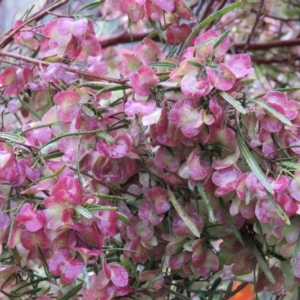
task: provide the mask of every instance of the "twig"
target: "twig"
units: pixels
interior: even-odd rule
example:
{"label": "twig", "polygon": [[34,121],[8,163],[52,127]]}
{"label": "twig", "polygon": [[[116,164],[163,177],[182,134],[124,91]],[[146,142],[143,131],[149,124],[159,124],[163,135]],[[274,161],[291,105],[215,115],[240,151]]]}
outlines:
{"label": "twig", "polygon": [[150,32],[141,33],[129,34],[128,32],[124,32],[119,35],[116,35],[106,39],[102,40],[100,40],[101,47],[105,48],[106,47],[112,46],[116,44],[118,44],[134,42],[142,40],[148,36],[150,34],[154,32],[152,31],[148,31]]}
{"label": "twig", "polygon": [[[67,67],[66,65],[65,70],[67,71],[81,75],[85,77],[89,77],[114,83],[119,84],[123,84],[124,86],[124,81],[123,79],[119,79],[113,78],[107,76],[95,74],[90,72],[81,70],[75,68]],[[9,52],[2,50],[0,50],[0,56],[15,58],[16,59],[37,65],[48,66],[52,65],[52,63],[45,61],[39,60]]]}
{"label": "twig", "polygon": [[246,53],[249,47],[250,42],[253,35],[258,24],[261,17],[261,14],[264,3],[264,0],[261,0],[258,12],[257,11],[256,19],[249,35],[244,47],[243,53]]}
{"label": "twig", "polygon": [[[289,47],[296,46],[300,46],[300,38],[295,38],[297,39],[283,40],[277,40],[268,42],[264,42],[250,43],[248,46],[248,50],[264,50],[274,48]],[[123,43],[129,43],[133,41],[138,41],[142,40],[150,34],[152,32],[146,32],[148,33],[143,33],[133,34],[132,37],[132,41],[129,33],[123,33],[119,35],[109,38],[100,41],[102,48],[113,46],[116,44]],[[234,43],[233,46],[235,50],[239,50],[244,48],[245,47],[245,43]]]}
{"label": "twig", "polygon": [[[288,22],[293,21],[299,22],[300,19],[298,18],[283,18],[272,15],[266,14],[264,14],[264,16],[272,19],[279,20],[284,22]],[[257,14],[258,12],[254,9],[249,10],[253,13]]]}
{"label": "twig", "polygon": [[40,20],[42,18],[48,14],[49,14],[49,11],[52,11],[56,9],[64,4],[65,4],[70,0],[63,0],[49,7],[37,14],[36,14],[30,18],[25,22],[17,28],[7,33],[8,35],[4,39],[0,45],[0,49],[5,47],[6,45],[12,41],[14,35],[20,30],[26,26],[34,21]]}
{"label": "twig", "polygon": [[[300,46],[300,38],[296,39],[284,40],[278,40],[265,43],[259,43],[261,42],[256,43],[252,43],[248,45],[248,50],[264,50],[274,48],[289,47],[296,46]],[[245,43],[236,43],[233,45],[236,50],[238,49],[242,49],[245,47]]]}

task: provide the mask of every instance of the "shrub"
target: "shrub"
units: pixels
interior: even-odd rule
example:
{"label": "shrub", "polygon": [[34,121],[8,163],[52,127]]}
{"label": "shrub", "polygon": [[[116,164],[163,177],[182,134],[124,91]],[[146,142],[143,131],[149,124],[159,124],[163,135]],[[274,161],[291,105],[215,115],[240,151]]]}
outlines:
{"label": "shrub", "polygon": [[[292,50],[284,54],[285,49],[299,44],[299,39],[287,40],[276,36],[278,26],[283,24],[282,35],[300,27],[287,9],[278,16],[271,16],[274,4],[261,1],[204,1],[185,3],[181,0],[144,0],[98,1],[87,5],[72,13],[72,1],[69,8],[53,14],[50,21],[42,18],[70,1],[62,0],[30,16],[30,10],[0,39],[0,99],[1,103],[0,162],[0,260],[1,299],[117,299],[250,299],[252,291],[277,294],[277,299],[296,299],[300,282],[299,225],[300,178],[299,147],[299,102],[297,98],[297,65],[278,65],[279,57],[259,56],[255,51],[268,48],[270,54],[280,50],[287,60],[293,56]],[[84,13],[99,7],[102,20]],[[112,37],[115,24],[127,30]],[[241,26],[249,27],[249,34]]]}

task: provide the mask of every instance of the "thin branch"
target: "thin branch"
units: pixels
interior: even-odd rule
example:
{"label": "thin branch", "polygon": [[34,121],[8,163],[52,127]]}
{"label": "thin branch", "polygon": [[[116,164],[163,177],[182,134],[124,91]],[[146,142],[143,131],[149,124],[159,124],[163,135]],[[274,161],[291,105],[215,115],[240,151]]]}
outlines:
{"label": "thin branch", "polygon": [[[274,48],[290,47],[295,46],[300,46],[300,38],[296,39],[284,40],[277,40],[269,42],[263,43],[264,42],[253,43],[249,44],[248,49],[249,50],[264,50]],[[236,43],[233,45],[236,50],[241,49],[242,49],[245,47],[245,43]]]}
{"label": "thin branch", "polygon": [[[134,42],[142,40],[150,34],[151,34],[151,32],[148,32],[144,33],[132,34],[132,40],[129,33],[123,33],[120,35],[114,36],[100,41],[102,48],[113,46],[117,44],[130,43],[134,41]],[[295,46],[300,46],[300,38],[295,38],[297,39],[283,40],[276,40],[268,42],[264,42],[250,43],[248,46],[248,50],[264,50],[274,48],[290,47]],[[240,50],[244,48],[245,47],[245,43],[234,43],[233,46],[235,50]]]}
{"label": "thin branch", "polygon": [[249,35],[244,47],[243,53],[246,53],[249,47],[250,42],[252,37],[254,34],[256,28],[260,20],[263,6],[264,4],[264,0],[261,0],[258,12],[257,11],[256,19]]}
{"label": "thin branch", "polygon": [[[74,73],[81,75],[85,77],[95,78],[96,79],[114,83],[119,84],[123,84],[124,86],[124,80],[122,79],[111,78],[111,77],[100,75],[86,71],[81,70],[74,68],[73,68],[66,66],[65,69],[66,71]],[[0,50],[0,56],[15,58],[15,59],[19,60],[38,65],[47,66],[53,65],[52,64],[52,63],[45,61],[39,60],[9,52],[2,50]]]}
{"label": "thin branch", "polygon": [[260,64],[264,64],[281,63],[286,63],[294,66],[294,64],[296,60],[300,60],[300,57],[279,56],[268,58],[260,57],[256,56],[252,56],[251,59],[254,62]]}
{"label": "thin branch", "polygon": [[[272,19],[279,20],[284,22],[288,22],[293,21],[299,22],[300,18],[282,18],[277,16],[266,14],[264,14],[264,16]],[[258,12],[254,9],[249,10],[253,13],[257,14]]]}
{"label": "thin branch", "polygon": [[[23,28],[34,21],[40,20],[40,19],[49,14],[49,11],[52,11],[65,4],[70,0],[63,0],[59,2],[42,11],[37,14],[36,14],[30,18],[25,22],[17,28],[13,30],[8,32],[6,37],[4,39],[0,45],[0,49],[5,47],[6,45],[12,41],[14,35]],[[5,33],[4,37],[6,35]]]}
{"label": "thin branch", "polygon": [[154,32],[152,31],[148,31],[150,32],[141,33],[129,34],[128,32],[124,32],[119,35],[116,35],[100,41],[101,47],[103,48],[111,46],[118,44],[134,42],[143,40],[145,38],[150,34]]}

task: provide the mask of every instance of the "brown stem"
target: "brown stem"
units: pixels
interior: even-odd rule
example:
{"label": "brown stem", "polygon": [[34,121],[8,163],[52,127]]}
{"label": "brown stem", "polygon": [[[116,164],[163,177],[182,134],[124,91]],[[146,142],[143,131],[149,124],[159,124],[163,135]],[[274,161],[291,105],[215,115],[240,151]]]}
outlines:
{"label": "brown stem", "polygon": [[[94,79],[102,80],[118,84],[123,84],[124,86],[124,80],[122,79],[117,79],[102,75],[95,74],[90,72],[77,69],[66,66],[65,65],[65,70],[69,72],[75,73],[81,75],[85,77],[96,78]],[[46,61],[39,60],[9,52],[2,50],[0,50],[0,56],[9,57],[11,57],[19,60],[38,65],[49,66],[53,63],[51,63]],[[130,85],[125,85],[128,86]]]}
{"label": "brown stem", "polygon": [[279,56],[275,57],[266,58],[257,56],[252,56],[251,58],[253,62],[260,64],[264,64],[281,63],[286,63],[294,66],[295,60],[300,60],[300,57],[299,57]]}
{"label": "brown stem", "polygon": [[258,12],[257,11],[256,19],[249,35],[244,47],[243,53],[246,53],[249,47],[250,42],[252,37],[254,34],[256,28],[260,20],[263,6],[264,4],[264,0],[261,0]]}
{"label": "brown stem", "polygon": [[[283,40],[278,40],[267,42],[258,42],[250,43],[248,46],[248,50],[264,50],[274,48],[289,47],[296,46],[300,46],[300,38],[295,38],[297,39]],[[116,44],[123,43],[129,43],[133,41],[138,41],[142,40],[150,34],[152,32],[146,32],[148,33],[143,33],[133,34],[132,36],[132,40],[129,33],[123,33],[120,35],[111,37],[100,41],[100,43],[103,48],[116,45]],[[241,50],[245,47],[245,43],[234,43],[233,46],[235,50]]]}
{"label": "brown stem", "polygon": [[[278,40],[264,43],[262,42],[253,43],[249,44],[248,49],[249,50],[264,50],[274,48],[290,47],[295,46],[300,46],[300,38],[296,38],[298,39],[282,40]],[[236,50],[242,49],[245,47],[245,43],[236,43],[235,42],[234,47]]]}
{"label": "brown stem", "polygon": [[65,4],[70,0],[63,0],[59,2],[40,12],[36,14],[30,18],[25,22],[17,28],[11,31],[8,32],[3,36],[7,35],[4,39],[0,45],[0,49],[5,47],[6,45],[12,41],[14,35],[20,30],[26,26],[34,21],[40,20],[42,18],[48,14],[49,14],[49,11],[52,11],[56,9],[64,4]]}
{"label": "brown stem", "polygon": [[[292,21],[299,22],[299,17],[298,19],[296,18],[282,18],[277,16],[266,14],[264,14],[264,16],[272,19],[279,20],[284,22],[288,22]],[[253,13],[257,14],[258,12],[254,9],[249,10]]]}
{"label": "brown stem", "polygon": [[118,44],[134,42],[143,40],[145,38],[154,31],[148,31],[150,32],[142,33],[136,33],[131,35],[127,32],[123,33],[119,35],[113,36],[106,39],[100,41],[101,47],[105,48],[106,47],[112,46]]}

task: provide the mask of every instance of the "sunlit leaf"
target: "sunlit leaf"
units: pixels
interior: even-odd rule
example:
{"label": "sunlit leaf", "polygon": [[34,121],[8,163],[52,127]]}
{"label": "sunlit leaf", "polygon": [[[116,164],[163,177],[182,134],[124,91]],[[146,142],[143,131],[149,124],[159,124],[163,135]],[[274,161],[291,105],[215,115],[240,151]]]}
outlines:
{"label": "sunlit leaf", "polygon": [[249,166],[258,179],[260,180],[262,184],[266,189],[269,193],[274,194],[274,191],[271,185],[267,179],[264,173],[258,165],[256,161],[253,157],[246,144],[244,141],[243,136],[242,138],[241,134],[239,129],[237,135],[237,140],[239,147],[239,148],[246,160]]}
{"label": "sunlit leaf", "polygon": [[291,126],[293,125],[287,117],[283,115],[273,108],[266,103],[257,99],[248,98],[247,100],[251,102],[253,102],[257,104],[262,107],[268,111],[272,114],[283,123],[288,125]]}
{"label": "sunlit leaf", "polygon": [[198,229],[194,223],[191,219],[183,209],[178,202],[174,194],[168,186],[168,191],[170,198],[171,201],[174,207],[179,215],[191,231],[196,237],[200,237],[200,233]]}
{"label": "sunlit leaf", "polygon": [[242,105],[235,99],[227,93],[222,91],[221,93],[220,91],[220,96],[224,99],[241,113],[244,114],[246,113],[246,111]]}
{"label": "sunlit leaf", "polygon": [[256,259],[260,267],[270,282],[273,284],[275,283],[275,279],[268,266],[265,260],[262,256],[257,247],[254,242],[253,244],[253,252]]}
{"label": "sunlit leaf", "polygon": [[218,11],[206,18],[206,19],[196,26],[196,27],[193,31],[187,38],[179,54],[178,60],[179,62],[181,57],[183,53],[183,52],[189,44],[192,39],[199,34],[200,30],[204,28],[209,24],[215,20],[221,17],[227,13],[240,6],[241,1],[238,1]]}
{"label": "sunlit leaf", "polygon": [[268,198],[271,203],[275,209],[278,215],[284,220],[286,224],[290,225],[290,220],[289,218],[282,209],[279,205],[275,200],[273,196],[269,193],[266,194],[268,194]]}
{"label": "sunlit leaf", "polygon": [[201,182],[199,180],[197,187],[198,185],[198,189],[199,193],[200,194],[203,201],[208,212],[210,222],[215,223],[216,221],[213,210],[213,208],[207,195]]}
{"label": "sunlit leaf", "polygon": [[72,289],[66,293],[63,297],[59,298],[59,300],[67,300],[72,299],[73,296],[77,295],[80,290],[82,289],[83,283],[83,282],[77,285]]}
{"label": "sunlit leaf", "polygon": [[105,0],[99,0],[101,1],[97,1],[84,6],[79,9],[75,14],[76,15],[78,14],[85,9],[93,9],[98,8],[101,4],[105,2]]}
{"label": "sunlit leaf", "polygon": [[223,214],[224,214],[225,218],[229,225],[233,233],[238,240],[244,245],[244,242],[240,232],[236,227],[234,224],[234,223],[233,219],[224,203],[223,199],[221,198],[219,198],[219,200]]}

